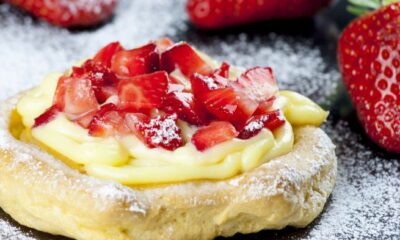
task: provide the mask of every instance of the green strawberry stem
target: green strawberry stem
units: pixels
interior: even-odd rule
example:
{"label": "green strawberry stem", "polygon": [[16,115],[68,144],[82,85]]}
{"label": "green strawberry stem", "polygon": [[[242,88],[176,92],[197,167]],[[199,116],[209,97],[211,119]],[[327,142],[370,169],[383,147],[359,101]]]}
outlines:
{"label": "green strawberry stem", "polygon": [[347,0],[350,4],[347,9],[349,12],[355,15],[359,16],[371,11],[390,4],[396,2],[400,1],[398,0]]}

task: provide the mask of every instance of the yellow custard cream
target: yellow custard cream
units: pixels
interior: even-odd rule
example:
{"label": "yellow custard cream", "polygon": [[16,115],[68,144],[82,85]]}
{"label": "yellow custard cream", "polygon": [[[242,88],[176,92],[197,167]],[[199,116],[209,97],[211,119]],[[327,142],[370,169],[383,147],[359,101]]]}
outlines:
{"label": "yellow custard cream", "polygon": [[26,134],[50,149],[75,163],[82,165],[84,170],[90,175],[102,178],[112,179],[124,184],[134,185],[177,182],[189,180],[210,179],[225,179],[254,168],[278,156],[284,155],[292,150],[294,139],[292,126],[314,125],[319,126],[326,118],[328,114],[311,100],[297,93],[289,91],[280,91],[273,108],[282,110],[287,120],[283,126],[273,132],[263,129],[258,135],[246,140],[235,139],[217,145],[203,152],[198,151],[189,140],[196,129],[183,122],[179,122],[183,131],[183,137],[188,140],[186,144],[174,151],[170,151],[160,148],[150,149],[134,136],[100,138],[89,136],[88,130],[69,120],[62,113],[49,123],[33,129],[34,119],[40,115],[52,105],[53,97],[60,74],[50,74],[41,85],[29,91],[22,97],[17,105],[17,112],[21,115]]}

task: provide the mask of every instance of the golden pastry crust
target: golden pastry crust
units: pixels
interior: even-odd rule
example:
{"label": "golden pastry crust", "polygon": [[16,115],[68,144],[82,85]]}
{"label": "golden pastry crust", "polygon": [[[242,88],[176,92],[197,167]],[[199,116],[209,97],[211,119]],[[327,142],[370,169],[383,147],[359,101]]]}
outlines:
{"label": "golden pastry crust", "polygon": [[0,206],[17,221],[23,225],[50,233],[84,240],[121,239],[127,240],[140,239],[212,239],[217,236],[231,236],[238,232],[245,233],[257,232],[263,229],[280,229],[287,226],[304,227],[319,215],[334,186],[336,178],[336,158],[333,144],[329,138],[321,129],[313,127],[303,127],[295,130],[295,145],[291,153],[274,159],[253,170],[227,180],[219,181],[201,181],[143,187],[129,187],[110,181],[98,179],[82,174],[35,146],[20,141],[12,137],[9,130],[10,122],[9,118],[20,96],[16,96],[3,103],[0,107],[1,116],[0,125]]}

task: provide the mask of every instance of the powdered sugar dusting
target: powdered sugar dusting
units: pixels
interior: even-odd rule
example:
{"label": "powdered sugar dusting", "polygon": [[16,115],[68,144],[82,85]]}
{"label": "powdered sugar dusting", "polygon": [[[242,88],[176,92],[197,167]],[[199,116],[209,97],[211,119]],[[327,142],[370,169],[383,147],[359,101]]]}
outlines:
{"label": "powdered sugar dusting", "polygon": [[358,134],[353,133],[348,123],[344,121],[339,121],[338,123],[327,127],[327,132],[335,142],[342,143],[338,145],[337,152],[339,156],[337,184],[332,195],[332,199],[321,219],[310,231],[310,236],[306,239],[400,239],[400,158],[393,156],[383,160],[381,154],[374,153],[370,147],[360,144],[362,136]]}
{"label": "powdered sugar dusting", "polygon": [[[335,67],[327,64],[323,53],[307,38],[296,38],[269,33],[263,36],[251,36],[245,33],[218,37],[207,36],[206,42],[203,37],[191,37],[192,32],[187,33],[186,17],[183,10],[185,1],[162,0],[140,1],[121,0],[114,18],[111,22],[98,29],[92,31],[72,32],[52,27],[45,23],[34,21],[4,4],[0,5],[0,99],[4,99],[20,91],[38,84],[48,72],[62,72],[78,60],[92,55],[102,46],[112,41],[119,40],[127,47],[134,47],[161,36],[183,36],[176,40],[188,39],[199,49],[220,60],[226,60],[232,64],[246,67],[261,66],[270,66],[274,69],[280,88],[298,91],[322,103],[328,96],[336,91],[337,80],[341,77]],[[338,175],[336,187],[321,218],[305,230],[292,230],[303,233],[292,238],[302,239],[400,239],[400,164],[398,156],[389,157],[374,150],[344,121],[335,122],[331,121],[325,124],[325,128],[337,146],[338,162]],[[89,178],[96,196],[101,204],[112,198],[118,198],[130,203],[129,210],[142,213],[145,207],[136,205],[132,193],[119,185]],[[24,240],[43,239],[43,237],[22,230],[0,216],[0,239]],[[21,153],[14,167],[31,162],[29,153]],[[288,239],[288,231],[274,231],[270,239]],[[0,132],[0,146],[11,147],[10,140],[4,132]],[[290,175],[290,166],[286,167],[284,176],[298,180],[302,176]],[[272,189],[259,189],[254,178],[254,194],[259,194]],[[240,178],[231,181],[232,188],[240,184]],[[264,239],[262,234],[243,238]],[[83,183],[78,181],[69,183],[76,187]],[[32,169],[39,169],[41,165],[31,165]],[[211,206],[212,201],[207,199]]]}

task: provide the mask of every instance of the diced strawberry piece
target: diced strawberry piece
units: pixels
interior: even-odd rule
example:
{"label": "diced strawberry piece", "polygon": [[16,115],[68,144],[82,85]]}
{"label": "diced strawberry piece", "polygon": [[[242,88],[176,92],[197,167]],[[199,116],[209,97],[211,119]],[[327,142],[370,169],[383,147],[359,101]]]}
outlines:
{"label": "diced strawberry piece", "polygon": [[208,126],[199,129],[192,137],[192,142],[199,151],[203,151],[212,147],[220,143],[228,141],[236,137],[238,133],[233,125],[228,122],[221,121],[211,122]]}
{"label": "diced strawberry piece", "polygon": [[59,79],[54,98],[54,103],[60,110],[64,111],[67,116],[72,120],[76,120],[85,115],[91,112],[97,111],[99,107],[92,85],[91,79],[80,77],[68,77],[64,76]]}
{"label": "diced strawberry piece", "polygon": [[179,118],[191,124],[196,125],[203,125],[207,123],[207,114],[205,110],[202,105],[197,102],[192,93],[187,92],[183,92],[178,90],[179,91],[174,91],[169,93],[163,103],[162,109],[167,113],[171,114],[176,113]]}
{"label": "diced strawberry piece", "polygon": [[246,125],[240,133],[238,138],[244,139],[248,139],[256,135],[264,128],[266,128],[272,131],[281,126],[285,123],[285,120],[279,109],[271,112],[253,116],[247,123]]}
{"label": "diced strawberry piece", "polygon": [[155,43],[150,43],[142,47],[130,50],[125,50],[117,52],[112,59],[111,70],[116,73],[118,77],[122,78],[126,78],[133,77],[138,75],[145,74],[153,72],[157,70],[159,66],[159,55],[157,52],[157,47]]}
{"label": "diced strawberry piece", "polygon": [[276,96],[272,96],[267,100],[260,103],[258,108],[257,109],[255,113],[255,115],[262,114],[270,112],[270,109],[273,105],[276,99]]}
{"label": "diced strawberry piece", "polygon": [[76,124],[77,123],[84,128],[88,128],[93,119],[96,115],[96,112],[94,111],[92,112],[90,112],[82,116],[75,120]]}
{"label": "diced strawberry piece", "polygon": [[209,92],[210,90],[214,90],[224,88],[227,86],[229,80],[218,75],[214,74],[210,76],[206,76],[198,74],[194,74],[190,79],[192,88],[192,91],[197,99],[203,100],[205,94]]}
{"label": "diced strawberry piece", "polygon": [[214,74],[217,75],[218,75],[225,78],[229,78],[229,74],[230,66],[227,62],[223,62],[220,67],[219,69],[215,70]]}
{"label": "diced strawberry piece", "polygon": [[158,53],[162,53],[164,52],[170,47],[174,45],[174,43],[171,39],[167,37],[162,37],[164,38],[160,38],[155,41],[155,43],[157,46]]}
{"label": "diced strawberry piece", "polygon": [[161,147],[168,150],[172,151],[180,147],[184,144],[181,134],[181,130],[177,124],[177,117],[174,113],[173,115],[160,116],[153,118],[146,122],[142,122],[143,119],[137,118],[133,118],[133,125],[131,122],[131,126],[135,127],[137,131],[141,136],[140,138],[143,139],[147,146],[151,148]]}
{"label": "diced strawberry piece", "polygon": [[48,123],[54,119],[60,111],[57,107],[58,106],[54,105],[53,106],[49,108],[42,114],[36,118],[34,123],[33,128],[35,128],[43,125]]}
{"label": "diced strawberry piece", "polygon": [[125,110],[135,112],[145,110],[143,111],[149,110],[160,107],[162,102],[167,94],[168,86],[168,76],[166,72],[162,71],[158,71],[150,74],[141,75],[128,79],[121,80],[118,85],[118,94],[120,102],[120,106],[119,107]]}
{"label": "diced strawberry piece", "polygon": [[125,113],[118,111],[117,107],[114,104],[110,103],[109,104],[103,105],[100,109],[96,114],[93,119],[90,123],[88,128],[89,130],[89,134],[93,136],[100,137],[105,137],[109,136],[129,134],[131,129],[125,124]]}
{"label": "diced strawberry piece", "polygon": [[118,52],[124,50],[120,43],[118,42],[112,42],[104,47],[94,56],[93,61],[98,62],[109,68],[111,67],[111,61],[114,55]]}
{"label": "diced strawberry piece", "polygon": [[160,65],[161,69],[166,71],[169,73],[178,68],[185,76],[190,77],[195,73],[198,73],[203,75],[207,75],[212,74],[213,70],[196,52],[189,44],[183,42],[174,45],[167,50],[161,54],[161,63]]}
{"label": "diced strawberry piece", "polygon": [[116,87],[119,80],[111,70],[99,62],[91,61],[93,60],[87,60],[80,68],[76,67],[73,68],[72,76],[85,77],[91,80],[92,84],[97,100],[101,103],[105,102],[110,96],[118,94]]}
{"label": "diced strawberry piece", "polygon": [[231,88],[220,88],[222,89],[211,90],[204,94],[204,104],[205,108],[219,120],[223,121],[227,121],[233,124],[238,128],[241,128],[253,114],[256,110],[258,106],[258,103],[250,99],[246,96],[240,93],[235,91]]}
{"label": "diced strawberry piece", "polygon": [[243,73],[237,80],[238,81],[231,82],[231,85],[236,91],[241,92],[246,96],[255,101],[259,103],[263,102],[269,99],[274,96],[278,91],[277,83],[273,75],[272,69],[268,67],[266,68],[256,67],[251,69],[250,69]]}

